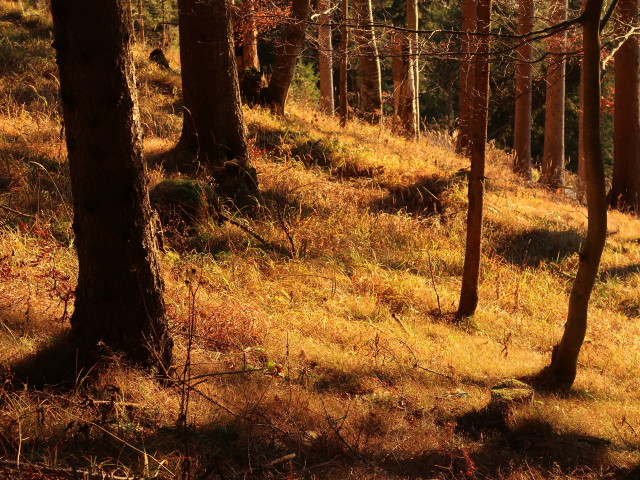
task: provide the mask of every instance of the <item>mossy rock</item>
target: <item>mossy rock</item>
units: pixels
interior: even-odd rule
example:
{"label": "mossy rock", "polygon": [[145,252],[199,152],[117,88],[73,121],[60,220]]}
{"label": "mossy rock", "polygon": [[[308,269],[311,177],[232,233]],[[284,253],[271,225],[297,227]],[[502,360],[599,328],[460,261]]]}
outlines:
{"label": "mossy rock", "polygon": [[501,408],[517,403],[525,403],[531,400],[534,392],[532,388],[525,383],[515,379],[508,379],[492,387],[491,392],[491,397],[490,406],[493,405],[498,406]]}
{"label": "mossy rock", "polygon": [[212,187],[201,181],[190,179],[167,179],[156,185],[150,192],[150,200],[152,205],[158,212],[163,226],[173,225],[175,227],[193,227],[197,221],[205,217],[215,211],[214,207],[216,197]]}

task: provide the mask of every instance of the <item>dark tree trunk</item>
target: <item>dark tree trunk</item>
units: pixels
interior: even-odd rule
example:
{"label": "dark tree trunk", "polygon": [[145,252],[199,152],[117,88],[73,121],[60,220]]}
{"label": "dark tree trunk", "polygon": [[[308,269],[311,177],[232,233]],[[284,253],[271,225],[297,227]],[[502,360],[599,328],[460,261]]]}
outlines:
{"label": "dark tree trunk", "polygon": [[309,0],[292,0],[292,14],[283,27],[283,32],[276,49],[276,62],[266,93],[266,99],[274,112],[280,115],[284,114],[286,100],[294,75],[296,61],[302,50],[306,28],[306,24],[309,13],[310,4]]}
{"label": "dark tree trunk", "polygon": [[347,86],[348,55],[349,28],[347,23],[348,21],[348,0],[341,0],[342,17],[341,36],[342,38],[341,43],[340,72],[340,110],[340,125],[345,128],[348,118],[348,90]]}
{"label": "dark tree trunk", "polygon": [[600,49],[600,22],[603,0],[587,0],[583,20],[583,31],[584,107],[583,116],[585,165],[587,180],[588,225],[586,238],[579,256],[579,266],[570,296],[567,320],[563,336],[559,344],[555,347],[550,366],[542,372],[542,378],[550,387],[569,389],[575,380],[579,353],[585,337],[587,325],[588,304],[595,281],[606,238],[607,224],[607,206],[604,169],[601,150],[600,131]]}
{"label": "dark tree trunk", "polygon": [[172,342],[168,333],[163,296],[163,285],[156,256],[156,245],[150,221],[151,212],[147,190],[147,176],[143,161],[134,67],[130,49],[133,35],[129,0],[52,0],[52,9],[56,50],[74,206],[74,228],[79,267],[75,306],[71,321],[71,337],[78,350],[78,358],[84,367],[92,363],[103,344],[109,349],[124,353],[129,360],[165,375],[171,362]]}
{"label": "dark tree trunk", "polygon": [[475,38],[476,47],[472,50],[476,53],[473,59],[473,99],[470,132],[470,142],[469,149],[471,160],[471,168],[468,189],[468,209],[465,257],[460,301],[456,318],[461,319],[474,315],[478,302],[478,289],[481,253],[485,161],[486,153],[489,87],[489,41],[491,10],[491,0],[478,0],[477,7],[477,31],[480,35]]}
{"label": "dark tree trunk", "polygon": [[[527,41],[518,48],[518,62],[516,66],[515,80],[516,88],[514,134],[514,160],[513,171],[521,175],[527,180],[531,180],[532,176],[531,141],[532,95],[532,75],[533,45]],[[518,34],[523,35],[529,34],[533,28],[534,6],[533,0],[519,0],[519,11]]]}
{"label": "dark tree trunk", "polygon": [[354,41],[357,48],[360,82],[360,96],[363,118],[369,122],[376,123],[381,119],[382,111],[381,72],[376,39],[373,24],[373,17],[371,0],[353,0],[353,9],[356,26],[353,30]]}
{"label": "dark tree trunk", "polygon": [[461,53],[463,57],[460,64],[460,87],[458,121],[458,135],[456,145],[456,152],[462,155],[468,155],[470,143],[470,130],[472,122],[474,74],[474,70],[472,67],[472,53],[475,38],[468,34],[476,29],[476,18],[477,13],[476,0],[462,0],[462,30],[463,34],[461,38]]}
{"label": "dark tree trunk", "polygon": [[[556,189],[564,186],[564,157],[565,153],[564,142],[565,110],[565,80],[566,62],[564,58],[564,51],[566,47],[566,32],[564,30],[550,38],[548,43],[549,57],[546,78],[547,87],[546,91],[544,148],[543,161],[540,182],[548,187]],[[554,0],[551,15],[551,22],[555,24],[565,21],[567,13],[567,0]]]}
{"label": "dark tree trunk", "polygon": [[235,192],[252,191],[256,189],[256,178],[254,170],[249,165],[246,133],[241,105],[238,76],[233,45],[229,6],[226,0],[178,0],[179,14],[180,51],[184,105],[184,116],[182,133],[178,145],[178,151],[187,152],[189,166],[202,165],[210,170],[223,191],[230,196],[235,196]]}
{"label": "dark tree trunk", "polygon": [[[609,196],[609,203],[614,207],[638,213],[640,209],[640,118],[638,96],[638,58],[639,50],[637,36],[632,36],[626,40],[615,54],[615,99],[614,122],[614,160],[612,182],[612,187]],[[638,10],[638,0],[619,0],[617,7],[617,17],[618,25],[616,29],[617,34],[622,37],[629,34],[629,29],[636,21]]]}
{"label": "dark tree trunk", "polygon": [[318,34],[319,73],[320,79],[320,109],[326,114],[333,116],[334,112],[333,61],[333,53],[330,21],[332,17],[327,13],[330,9],[330,0],[318,0],[318,8],[320,12]]}

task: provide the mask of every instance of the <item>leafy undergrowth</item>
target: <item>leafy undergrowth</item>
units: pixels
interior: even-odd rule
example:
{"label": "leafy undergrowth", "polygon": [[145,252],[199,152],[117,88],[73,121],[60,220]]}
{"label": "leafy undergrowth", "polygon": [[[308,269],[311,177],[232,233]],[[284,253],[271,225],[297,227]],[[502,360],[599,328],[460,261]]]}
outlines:
{"label": "leafy undergrowth", "polygon": [[[564,396],[536,392],[533,401],[510,409],[501,426],[458,427],[488,403],[490,387],[505,378],[530,376],[544,366],[562,330],[579,247],[586,224],[586,209],[566,196],[523,183],[509,173],[509,155],[490,149],[487,185],[485,242],[478,314],[467,324],[454,326],[449,321],[457,305],[464,249],[466,161],[453,153],[449,135],[427,131],[419,143],[408,142],[386,129],[352,121],[345,130],[307,105],[292,105],[286,118],[276,118],[260,108],[245,110],[260,187],[260,208],[251,212],[232,212],[234,223],[202,219],[188,236],[168,232],[162,261],[168,310],[175,342],[175,381],[162,386],[113,357],[112,367],[99,372],[77,372],[73,388],[2,387],[0,411],[0,474],[28,478],[73,478],[73,470],[126,476],[212,478],[364,479],[437,478],[566,479],[637,478],[640,459],[640,253],[638,219],[612,211],[608,239],[590,313],[589,328],[573,392]],[[73,246],[69,185],[56,96],[57,83],[46,18],[28,11],[22,14],[0,3],[1,102],[0,131],[0,353],[7,380],[16,364],[55,344],[68,328],[77,268]],[[179,135],[179,74],[158,69],[146,60],[149,48],[136,47],[146,151],[151,158],[169,151]],[[152,185],[170,175],[160,166],[151,167]]]}

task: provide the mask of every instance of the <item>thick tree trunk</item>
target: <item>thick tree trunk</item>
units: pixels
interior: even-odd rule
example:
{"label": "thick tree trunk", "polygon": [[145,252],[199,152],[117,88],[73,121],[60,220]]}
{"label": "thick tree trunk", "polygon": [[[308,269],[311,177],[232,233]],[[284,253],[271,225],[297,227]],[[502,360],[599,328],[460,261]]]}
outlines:
{"label": "thick tree trunk", "polygon": [[491,10],[491,0],[478,0],[477,7],[477,32],[481,35],[477,36],[473,66],[474,72],[473,99],[470,134],[470,143],[469,148],[471,159],[471,168],[468,189],[468,209],[465,257],[460,301],[456,318],[461,319],[474,315],[478,302],[478,290],[481,249],[484,183],[488,114],[489,82],[489,41]]}
{"label": "thick tree trunk", "polygon": [[[614,160],[612,182],[612,187],[609,196],[609,202],[611,206],[632,211],[636,213],[640,212],[640,115],[638,97],[638,58],[639,50],[637,36],[631,36],[621,46],[615,54],[615,99],[614,122]],[[618,25],[615,32],[622,37],[629,34],[630,27],[636,20],[638,9],[638,0],[619,0],[617,7],[617,17]]]}
{"label": "thick tree trunk", "polygon": [[309,0],[292,0],[292,16],[287,21],[283,28],[283,34],[276,48],[276,62],[266,93],[266,98],[273,111],[280,115],[284,114],[286,100],[294,75],[296,61],[302,50],[310,4]]}
{"label": "thick tree trunk", "polygon": [[[518,61],[516,65],[515,82],[516,97],[515,103],[514,142],[514,158],[513,171],[521,175],[527,180],[531,180],[532,176],[531,141],[532,95],[532,76],[533,46],[529,41],[517,48]],[[518,34],[523,35],[529,34],[533,29],[534,5],[533,0],[519,0],[519,11]]]}
{"label": "thick tree trunk", "polygon": [[318,42],[319,64],[320,86],[320,109],[326,114],[333,116],[334,112],[334,97],[333,74],[333,55],[331,31],[331,15],[328,13],[331,6],[330,0],[318,0],[318,10],[321,12],[319,17]]}
{"label": "thick tree trunk", "polygon": [[472,67],[473,51],[476,39],[468,33],[476,30],[477,9],[476,0],[462,0],[462,23],[461,52],[462,56],[460,64],[460,87],[458,121],[458,135],[456,145],[456,152],[462,155],[468,155],[470,143],[470,130],[472,123],[472,116],[474,92],[473,93],[474,79],[474,70]]}
{"label": "thick tree trunk", "polygon": [[348,46],[349,38],[348,15],[348,0],[341,0],[342,19],[341,32],[341,46],[340,69],[340,110],[340,125],[345,128],[348,118],[348,88],[347,84],[348,66]]}
{"label": "thick tree trunk", "polygon": [[356,26],[353,30],[353,35],[357,50],[360,79],[360,95],[362,114],[364,119],[375,124],[380,120],[382,112],[381,72],[376,39],[373,24],[373,16],[371,0],[353,0],[353,9]]}
{"label": "thick tree trunk", "polygon": [[165,375],[171,363],[172,342],[169,336],[162,293],[163,287],[156,255],[156,246],[151,224],[151,211],[147,190],[148,179],[143,161],[134,67],[131,51],[132,27],[131,7],[128,0],[52,0],[52,11],[56,50],[74,206],[74,228],[79,267],[75,306],[71,321],[71,337],[78,350],[78,359],[83,367],[91,364],[102,347],[124,353],[127,359]]}
{"label": "thick tree trunk", "polygon": [[[548,43],[549,57],[546,78],[547,87],[546,92],[544,149],[542,169],[540,182],[548,187],[556,189],[564,186],[564,149],[565,99],[565,80],[566,62],[564,58],[564,51],[566,47],[566,31],[563,31],[551,37]],[[550,17],[553,24],[557,24],[566,20],[567,10],[567,0],[554,0]]]}
{"label": "thick tree trunk", "polygon": [[417,0],[406,0],[406,11],[407,27],[410,31],[408,34],[408,74],[407,78],[411,83],[411,89],[406,92],[410,95],[406,102],[411,104],[411,112],[412,118],[410,119],[411,127],[407,132],[417,140],[419,136],[419,129],[420,125],[419,116],[419,81],[418,48],[418,11]]}
{"label": "thick tree trunk", "polygon": [[586,238],[579,256],[579,266],[570,296],[567,320],[563,336],[560,342],[554,349],[551,365],[541,374],[549,386],[562,389],[569,389],[575,380],[579,353],[586,334],[588,306],[599,265],[606,238],[607,224],[607,204],[605,186],[605,179],[600,137],[600,22],[603,0],[587,0],[583,20],[584,118],[584,147],[587,182],[588,225]]}
{"label": "thick tree trunk", "polygon": [[234,195],[234,191],[253,191],[256,187],[255,171],[249,166],[246,132],[241,105],[238,76],[234,51],[229,7],[226,0],[179,0],[180,51],[184,105],[184,117],[182,133],[177,149],[186,152],[192,157],[188,161],[193,165],[202,164],[212,172],[216,181],[225,193]]}

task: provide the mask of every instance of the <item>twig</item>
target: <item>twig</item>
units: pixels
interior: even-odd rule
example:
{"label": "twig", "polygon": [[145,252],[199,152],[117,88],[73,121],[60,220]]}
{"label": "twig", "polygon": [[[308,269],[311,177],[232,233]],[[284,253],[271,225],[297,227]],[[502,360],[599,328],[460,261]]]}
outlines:
{"label": "twig", "polygon": [[413,368],[417,368],[442,377],[451,380],[455,380],[452,376],[430,369],[426,367],[421,366],[417,357],[411,348],[407,344],[407,343],[400,339],[396,338],[395,340],[404,345],[413,357],[414,361]]}
{"label": "twig", "polygon": [[34,215],[26,214],[19,211],[11,208],[4,205],[0,205],[0,209],[10,212],[23,217],[32,219],[37,217]]}
{"label": "twig", "polygon": [[[37,464],[29,463],[28,466],[32,469],[37,470],[37,472],[49,475],[64,475],[70,478],[81,478],[89,480],[103,480],[106,478],[110,480],[138,480],[143,477],[118,476],[111,473],[92,473],[86,470],[81,470],[73,468],[53,468]],[[0,466],[12,469],[17,469],[19,466],[16,461],[4,460],[0,460]]]}

